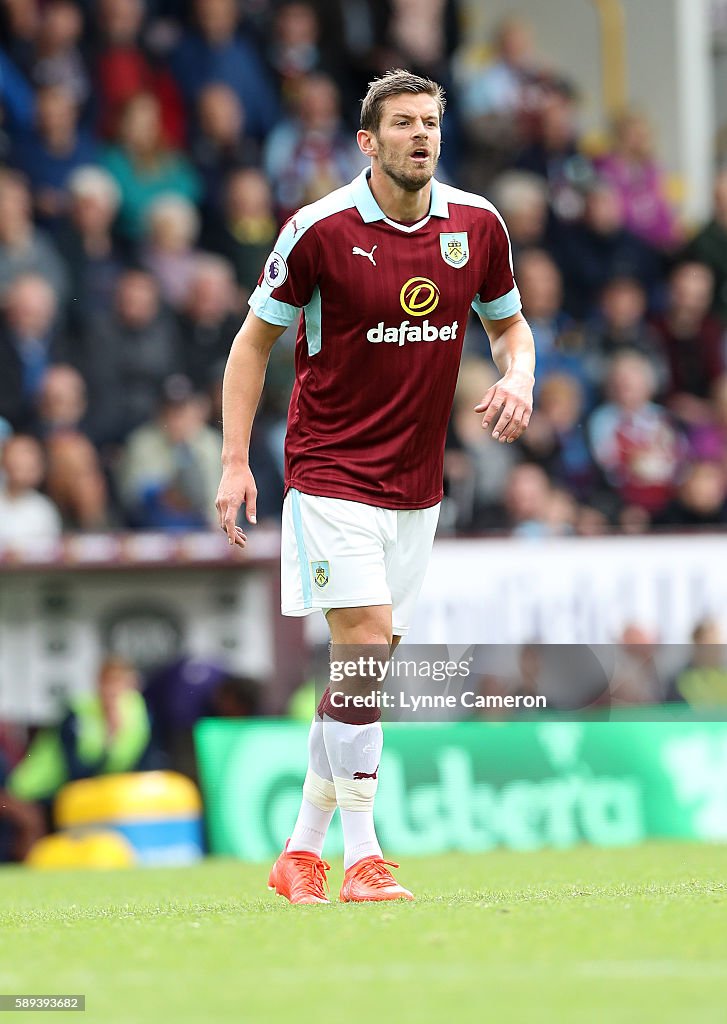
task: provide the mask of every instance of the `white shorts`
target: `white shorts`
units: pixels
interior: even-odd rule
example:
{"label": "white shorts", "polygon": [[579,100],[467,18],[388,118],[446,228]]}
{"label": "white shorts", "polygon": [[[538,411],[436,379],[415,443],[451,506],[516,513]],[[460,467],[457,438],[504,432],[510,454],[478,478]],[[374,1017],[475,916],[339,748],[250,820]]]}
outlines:
{"label": "white shorts", "polygon": [[304,616],[316,610],[391,604],[392,608],[393,634],[403,636],[408,631],[414,606],[426,572],[439,514],[439,505],[419,510],[389,510],[349,500],[309,495],[290,488],[283,503],[281,550],[281,611],[286,616]]}

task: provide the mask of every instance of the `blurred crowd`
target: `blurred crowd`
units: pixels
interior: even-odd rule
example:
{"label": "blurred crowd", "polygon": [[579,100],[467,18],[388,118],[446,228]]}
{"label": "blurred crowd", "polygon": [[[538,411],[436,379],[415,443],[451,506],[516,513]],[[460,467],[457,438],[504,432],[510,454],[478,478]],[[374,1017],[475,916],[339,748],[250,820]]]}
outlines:
{"label": "blurred crowd", "polygon": [[[725,334],[727,311],[727,173],[717,175],[710,223],[687,226],[679,219],[647,116],[626,110],[597,145],[580,130],[581,97],[567,75],[542,60],[528,23],[515,16],[494,27],[489,53],[472,60],[461,34],[464,0],[95,0],[0,0],[0,548],[53,538],[65,530],[202,529],[215,524],[214,499],[219,476],[221,379],[227,352],[280,225],[292,211],[350,180],[364,164],[355,143],[359,101],[371,77],[400,65],[441,80],[449,94],[440,177],[493,199],[510,227],[517,279],[538,350],[537,411],[521,444],[502,447],[483,434],[473,408],[495,378],[483,330],[471,322],[446,452],[442,532],[508,531],[527,536],[720,526],[727,518],[727,390]],[[274,347],[250,457],[260,491],[258,519],[276,521],[282,500],[283,436],[293,373],[293,329]]]}
{"label": "blurred crowd", "polygon": [[[602,714],[612,709],[628,718],[631,708],[638,719],[642,708],[661,708],[654,714],[664,716],[723,719],[727,698],[727,649],[723,628],[714,618],[698,619],[691,632],[691,644],[660,644],[656,631],[633,622],[627,623],[613,644],[592,646],[579,644],[561,645],[530,643],[519,647],[501,646],[484,650],[480,657],[484,664],[480,666],[479,693],[488,696],[545,696],[549,711],[577,714]],[[503,717],[502,709],[479,712],[478,717]]]}

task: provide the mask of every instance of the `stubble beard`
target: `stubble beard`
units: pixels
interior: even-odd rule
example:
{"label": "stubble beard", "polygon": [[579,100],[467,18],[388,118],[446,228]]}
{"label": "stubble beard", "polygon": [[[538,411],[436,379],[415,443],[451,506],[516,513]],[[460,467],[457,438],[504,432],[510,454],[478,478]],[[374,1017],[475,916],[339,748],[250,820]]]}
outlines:
{"label": "stubble beard", "polygon": [[422,168],[421,172],[408,174],[388,158],[388,153],[379,151],[378,160],[381,170],[398,186],[409,193],[416,193],[426,186],[433,176],[438,162],[438,155],[432,159],[431,170]]}

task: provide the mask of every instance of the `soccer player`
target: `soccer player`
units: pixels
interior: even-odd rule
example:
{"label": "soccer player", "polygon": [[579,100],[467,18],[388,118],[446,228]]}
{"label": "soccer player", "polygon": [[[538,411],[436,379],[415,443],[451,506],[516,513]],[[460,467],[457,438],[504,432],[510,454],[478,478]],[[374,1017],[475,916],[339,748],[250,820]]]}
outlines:
{"label": "soccer player", "polygon": [[[363,102],[358,143],[371,165],[348,185],[297,212],[285,223],[250,301],[251,309],[231,348],[223,388],[223,473],[217,501],[220,522],[230,542],[244,547],[247,538],[235,520],[243,502],[249,523],[256,522],[256,485],[248,463],[249,438],[271,348],[283,330],[297,319],[296,378],[288,415],[281,562],[282,614],[300,616],[321,608],[331,631],[332,651],[375,650],[385,661],[408,628],[434,537],[442,491],[444,443],[470,305],[482,318],[501,377],[474,409],[501,443],[513,443],[528,426],[532,406],[535,352],[513,277],[509,238],[501,216],[487,200],[443,184],[433,177],[439,156],[444,93],[436,83],[398,69],[373,82]],[[372,681],[358,678],[323,694],[309,734],[309,760],[300,812],[289,841],[270,872],[269,886],[294,903],[326,903],[326,864],[321,858],[325,835],[336,806],[341,814],[345,847],[343,901],[413,899],[391,873],[375,834],[373,810],[383,738],[379,710],[357,708],[344,698]]]}

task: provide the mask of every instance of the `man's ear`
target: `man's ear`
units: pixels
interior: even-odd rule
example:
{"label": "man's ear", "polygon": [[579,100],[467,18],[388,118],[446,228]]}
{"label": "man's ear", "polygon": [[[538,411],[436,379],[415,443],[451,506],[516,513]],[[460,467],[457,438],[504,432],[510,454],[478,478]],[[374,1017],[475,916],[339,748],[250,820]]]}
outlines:
{"label": "man's ear", "polygon": [[373,132],[361,129],[357,133],[357,142],[361,151],[365,156],[370,157],[376,156],[377,152],[376,137]]}

